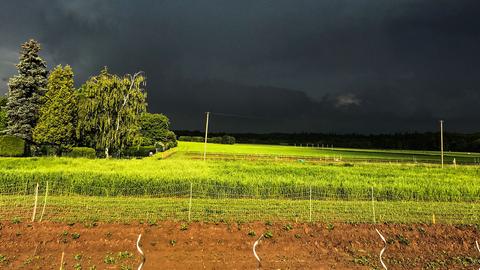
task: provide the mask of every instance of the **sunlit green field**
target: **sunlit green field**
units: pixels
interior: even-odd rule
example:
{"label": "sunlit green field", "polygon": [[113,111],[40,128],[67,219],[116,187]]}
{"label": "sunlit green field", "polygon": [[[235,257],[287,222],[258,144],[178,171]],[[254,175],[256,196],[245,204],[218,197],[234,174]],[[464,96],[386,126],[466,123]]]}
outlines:
{"label": "sunlit green field", "polygon": [[[207,160],[203,161],[203,144],[180,142],[177,152],[165,160],[158,155],[142,159],[95,159],[42,157],[38,158],[0,158],[0,165],[0,214],[5,220],[12,217],[11,209],[23,209],[13,213],[29,212],[33,203],[33,195],[38,182],[40,196],[44,196],[48,182],[48,199],[46,217],[53,219],[87,217],[100,220],[145,219],[160,219],[164,218],[202,220],[237,219],[246,220],[284,219],[299,219],[305,221],[339,221],[372,222],[372,200],[377,203],[377,221],[402,222],[428,222],[434,214],[441,223],[478,223],[480,195],[480,167],[473,165],[446,165],[443,169],[437,164],[408,162],[408,156],[413,154],[436,157],[434,152],[402,151],[385,151],[385,155],[394,155],[399,159],[403,156],[403,162],[365,162],[353,159],[357,157],[372,159],[379,155],[383,161],[382,151],[362,150],[328,150],[282,146],[248,145],[221,145],[209,144],[207,148]],[[332,154],[349,153],[352,159],[347,161],[338,158],[320,161],[305,159],[301,157],[323,157]],[[259,155],[295,157],[291,159],[261,159],[251,158]],[[455,153],[455,158],[480,156],[477,154]]]}
{"label": "sunlit green field", "polygon": [[[108,196],[147,196],[156,197],[175,196],[176,192],[188,190],[192,182],[197,192],[206,197],[240,197],[245,196],[259,198],[293,198],[305,196],[311,187],[315,198],[329,197],[344,199],[356,199],[370,197],[372,187],[378,199],[388,200],[472,201],[480,198],[480,166],[457,166],[449,165],[442,169],[438,164],[402,163],[334,162],[312,162],[294,159],[286,161],[282,160],[214,159],[204,161],[197,157],[202,154],[191,155],[187,153],[200,149],[200,143],[180,143],[177,153],[166,159],[160,159],[156,156],[142,159],[97,159],[65,158],[0,158],[0,180],[2,193],[10,192],[11,187],[18,188],[38,182],[45,184],[49,180],[51,193]],[[256,146],[235,145],[231,146],[208,145],[210,151],[253,152]],[[282,153],[290,151],[301,151],[292,147],[258,146],[259,152],[263,150]]]}
{"label": "sunlit green field", "polygon": [[[391,150],[354,149],[338,148],[306,147],[302,147],[274,145],[264,145],[242,144],[229,145],[215,144],[207,144],[207,153],[213,155],[217,154],[232,155],[263,156],[282,157],[282,156],[303,158],[318,158],[344,160],[392,161],[411,162],[420,162],[441,163],[440,151]],[[444,163],[453,164],[453,158],[457,164],[464,163],[474,164],[475,163],[480,163],[480,153],[448,152],[444,152]],[[203,154],[205,144],[196,142],[179,142],[179,149],[183,152],[199,153]]]}

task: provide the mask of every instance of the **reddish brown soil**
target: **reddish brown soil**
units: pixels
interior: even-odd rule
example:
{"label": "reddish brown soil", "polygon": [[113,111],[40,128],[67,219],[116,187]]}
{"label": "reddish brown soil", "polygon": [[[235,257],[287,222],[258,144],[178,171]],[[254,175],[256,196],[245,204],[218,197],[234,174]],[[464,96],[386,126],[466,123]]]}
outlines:
{"label": "reddish brown soil", "polygon": [[[263,223],[235,224],[192,223],[182,229],[182,224],[173,222],[161,222],[155,225],[141,224],[89,224],[27,223],[13,224],[9,222],[3,222],[0,231],[0,264],[1,269],[59,269],[62,253],[64,252],[65,269],[92,269],[93,264],[98,269],[137,269],[141,257],[136,250],[135,243],[139,234],[143,234],[141,242],[146,256],[145,269],[256,269],[257,265],[252,252],[252,245],[263,232],[270,231],[274,236],[260,241],[257,251],[262,260],[262,269],[380,269],[378,255],[383,245],[373,226],[366,224],[318,224],[312,225],[291,223],[292,229],[285,227],[286,223],[267,225]],[[474,247],[475,238],[480,240],[480,231],[475,226],[415,225],[380,225],[376,226],[384,235],[389,243],[384,259],[389,269],[478,269],[480,265],[480,254]],[[257,236],[249,235],[253,230]],[[132,256],[127,253],[118,254],[127,250]]]}

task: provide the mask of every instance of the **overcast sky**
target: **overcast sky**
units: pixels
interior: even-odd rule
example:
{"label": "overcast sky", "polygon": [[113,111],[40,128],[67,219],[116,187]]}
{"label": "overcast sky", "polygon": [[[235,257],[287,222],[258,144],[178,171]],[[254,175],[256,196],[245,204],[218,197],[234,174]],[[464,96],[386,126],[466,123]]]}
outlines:
{"label": "overcast sky", "polygon": [[162,112],[169,116],[175,129],[202,129],[204,112],[212,111],[212,130],[238,132],[306,132],[371,133],[429,131],[438,130],[438,119],[445,119],[447,131],[480,132],[480,1],[476,0],[313,0],[309,1],[295,0],[214,0],[128,1],[86,0],[65,1],[61,0],[36,1],[2,0],[0,4],[0,93],[6,93],[8,78],[14,74],[20,44],[31,38],[37,39],[42,45],[41,55],[45,58],[50,69],[59,63],[73,66],[77,87],[105,66],[117,74],[132,73],[141,70],[146,73],[149,108],[150,112]]}

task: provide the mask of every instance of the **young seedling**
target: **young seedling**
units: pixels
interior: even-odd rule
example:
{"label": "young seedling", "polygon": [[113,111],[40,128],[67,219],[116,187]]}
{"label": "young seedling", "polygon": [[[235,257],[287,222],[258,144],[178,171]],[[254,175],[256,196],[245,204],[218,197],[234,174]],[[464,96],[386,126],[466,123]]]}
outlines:
{"label": "young seedling", "polygon": [[133,254],[132,254],[127,251],[122,251],[124,252],[119,252],[118,255],[119,258],[122,259],[127,259],[133,257]]}
{"label": "young seedling", "polygon": [[80,238],[80,234],[78,233],[72,233],[71,235],[72,239],[76,240],[76,239]]}
{"label": "young seedling", "polygon": [[21,219],[18,217],[14,217],[11,222],[13,223],[11,224],[17,224],[21,223]]}
{"label": "young seedling", "polygon": [[394,244],[396,240],[392,238],[387,238],[386,241],[388,245]]}
{"label": "young seedling", "polygon": [[180,229],[181,230],[183,231],[188,230],[188,224],[184,223],[182,223]]}
{"label": "young seedling", "polygon": [[262,236],[267,239],[268,239],[273,237],[273,233],[270,231],[266,231]]}
{"label": "young seedling", "polygon": [[290,224],[285,224],[287,225],[283,225],[285,226],[283,227],[285,231],[289,231],[293,229],[292,225]]}
{"label": "young seedling", "polygon": [[362,256],[358,257],[355,257],[353,260],[353,261],[355,264],[364,265],[368,265],[370,264],[369,257],[370,256]]}
{"label": "young seedling", "polygon": [[98,226],[98,223],[95,221],[90,221],[92,222],[88,222],[84,223],[84,226],[87,228],[92,228]]}
{"label": "young seedling", "polygon": [[237,229],[240,231],[243,224],[243,222],[242,221],[238,221],[236,222],[237,226]]}
{"label": "young seedling", "polygon": [[33,262],[34,258],[32,257],[28,257],[23,263],[23,265],[27,265]]}
{"label": "young seedling", "polygon": [[149,226],[156,226],[157,224],[157,222],[153,220],[150,220],[147,222]]}
{"label": "young seedling", "polygon": [[104,259],[104,263],[107,264],[115,264],[116,260],[115,261],[115,257],[114,257],[109,254],[107,254]]}
{"label": "young seedling", "polygon": [[248,232],[248,235],[254,237],[252,236],[256,236],[256,235],[255,231],[252,230]]}
{"label": "young seedling", "polygon": [[169,242],[171,246],[175,246],[177,242],[175,241],[177,240],[170,240]]}
{"label": "young seedling", "polygon": [[410,240],[409,240],[402,235],[396,235],[396,237],[399,243],[405,245],[409,246],[408,245],[410,244]]}

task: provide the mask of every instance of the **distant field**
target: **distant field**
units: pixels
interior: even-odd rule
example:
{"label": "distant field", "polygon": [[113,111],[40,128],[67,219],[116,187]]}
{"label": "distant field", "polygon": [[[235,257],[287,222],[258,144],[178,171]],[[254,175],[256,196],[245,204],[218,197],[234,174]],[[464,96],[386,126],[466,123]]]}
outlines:
{"label": "distant field", "polygon": [[[304,147],[269,145],[237,144],[233,145],[213,144],[207,144],[207,153],[211,154],[240,155],[244,155],[281,157],[282,156],[304,158],[325,158],[347,160],[392,161],[409,162],[419,162],[440,163],[440,151],[391,150],[354,149],[338,148]],[[480,163],[480,153],[444,152],[445,163],[452,164],[454,158],[457,164],[465,163],[470,164]],[[179,150],[183,152],[199,153],[203,153],[204,147],[204,143],[192,142],[179,142]]]}

